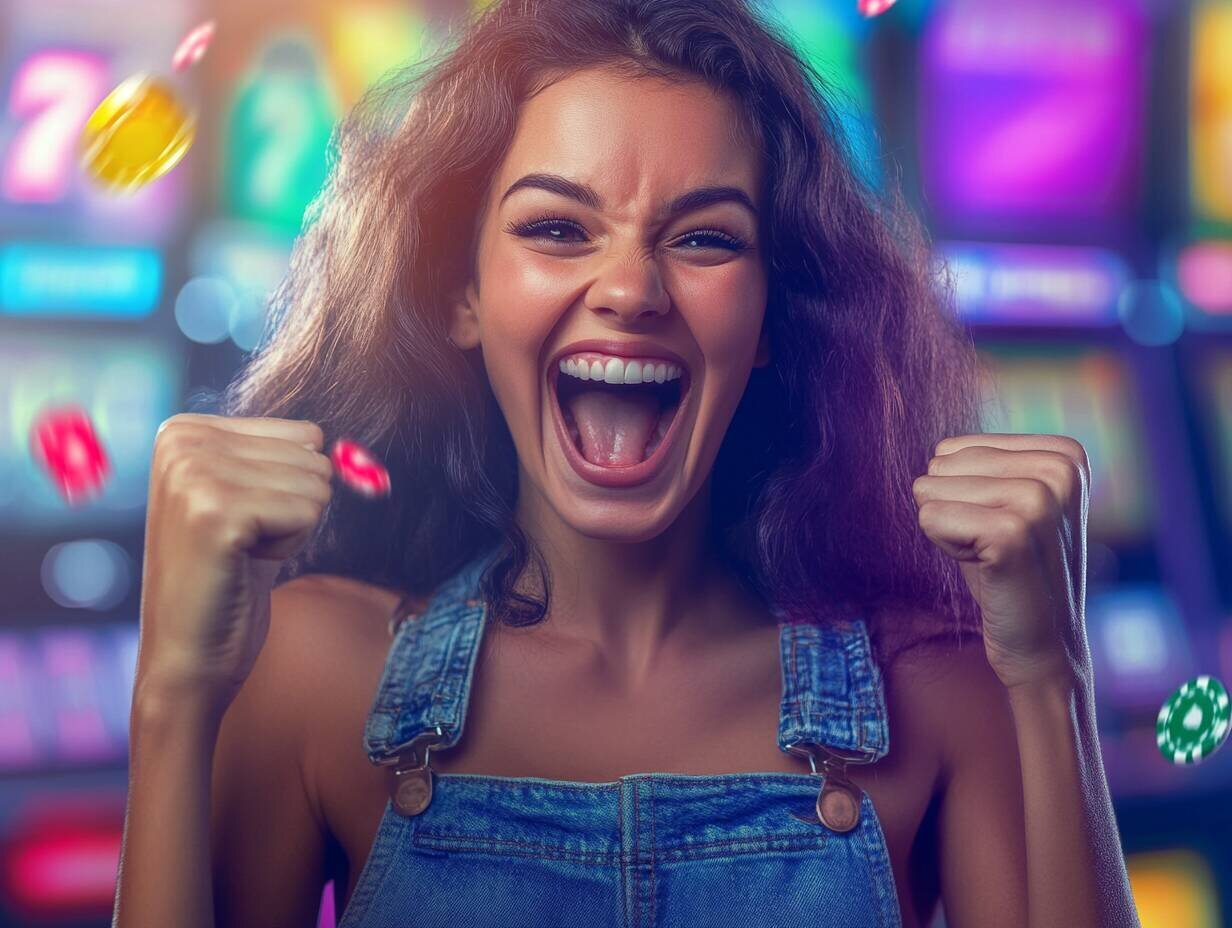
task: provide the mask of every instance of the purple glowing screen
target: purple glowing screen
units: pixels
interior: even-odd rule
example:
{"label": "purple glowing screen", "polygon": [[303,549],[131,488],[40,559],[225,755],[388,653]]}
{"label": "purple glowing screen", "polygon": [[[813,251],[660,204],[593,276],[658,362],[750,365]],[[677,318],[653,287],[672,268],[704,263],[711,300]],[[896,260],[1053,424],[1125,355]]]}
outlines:
{"label": "purple glowing screen", "polygon": [[923,34],[920,57],[920,157],[928,202],[946,218],[958,223],[988,221],[1027,225],[1060,220],[1101,222],[1117,218],[1132,205],[1141,162],[1143,112],[1148,64],[1147,22],[1132,0],[955,0],[938,8]]}

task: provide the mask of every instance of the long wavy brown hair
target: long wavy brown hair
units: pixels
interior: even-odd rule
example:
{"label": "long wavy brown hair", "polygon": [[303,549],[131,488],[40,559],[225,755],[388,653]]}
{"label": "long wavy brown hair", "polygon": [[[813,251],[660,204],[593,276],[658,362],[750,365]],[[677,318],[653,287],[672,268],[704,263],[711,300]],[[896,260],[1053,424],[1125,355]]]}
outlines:
{"label": "long wavy brown hair", "polygon": [[[511,625],[535,624],[547,615],[552,583],[542,555],[515,522],[516,450],[477,351],[460,352],[446,339],[449,299],[474,273],[476,223],[490,183],[514,134],[518,104],[563,75],[596,65],[672,81],[700,81],[736,100],[756,133],[765,161],[761,239],[767,248],[769,365],[753,371],[712,470],[712,526],[726,564],[743,583],[796,620],[821,623],[865,617],[881,663],[923,638],[979,631],[980,613],[955,564],[921,533],[911,487],[943,437],[979,431],[980,362],[973,343],[954,313],[951,284],[934,270],[926,233],[894,184],[878,191],[863,180],[834,108],[834,89],[795,50],[790,38],[746,0],[499,0],[471,18],[444,46],[371,89],[334,131],[328,180],[306,214],[287,276],[272,299],[265,338],[223,393],[222,414],[309,419],[321,425],[327,438],[352,437],[378,454],[392,475],[392,495],[380,503],[336,492],[311,540],[280,574],[338,573],[424,598],[471,558],[501,546],[481,585],[491,616]],[[543,583],[529,593],[519,580],[533,556]]]}

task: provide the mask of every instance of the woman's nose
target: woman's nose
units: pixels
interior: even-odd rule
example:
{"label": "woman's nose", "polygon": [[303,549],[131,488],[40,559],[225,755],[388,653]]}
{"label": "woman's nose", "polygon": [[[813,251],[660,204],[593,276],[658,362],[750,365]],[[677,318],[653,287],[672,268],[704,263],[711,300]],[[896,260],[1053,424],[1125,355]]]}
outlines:
{"label": "woman's nose", "polygon": [[662,282],[659,270],[653,258],[644,258],[632,262],[622,259],[608,264],[589,289],[585,302],[586,307],[601,315],[613,315],[625,322],[635,322],[664,314],[670,309],[670,300]]}

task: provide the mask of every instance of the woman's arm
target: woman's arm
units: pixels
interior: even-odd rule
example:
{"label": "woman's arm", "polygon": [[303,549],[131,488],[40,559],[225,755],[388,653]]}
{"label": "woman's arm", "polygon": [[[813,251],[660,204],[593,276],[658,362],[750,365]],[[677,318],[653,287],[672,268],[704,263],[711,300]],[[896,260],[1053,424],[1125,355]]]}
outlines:
{"label": "woman's arm", "polygon": [[[1008,753],[1010,744],[1019,749],[1027,878],[1028,928],[1136,928],[1138,924],[1102,767],[1096,732],[1091,661],[1085,630],[1086,528],[1092,473],[1084,447],[1070,436],[1005,433],[983,433],[948,437],[937,444],[926,473],[912,482],[922,531],[946,554],[955,559],[979,608],[986,667],[972,678],[1006,723],[987,733],[989,743],[981,749]],[[979,777],[956,772],[952,808],[987,789]],[[961,827],[959,837],[987,846],[975,827]],[[982,747],[972,741],[957,765],[960,772]],[[986,868],[978,864],[962,875],[976,877]],[[999,785],[1003,791],[1009,786],[1006,774]]]}
{"label": "woman's arm", "polygon": [[1092,686],[1089,680],[1069,678],[1008,689],[1021,762],[1026,830],[1029,928],[1091,925],[1100,928],[1139,928],[1140,924],[1133,900],[1099,748]]}
{"label": "woman's arm", "polygon": [[320,714],[314,699],[330,698],[317,684],[340,654],[336,641],[346,639],[335,631],[325,647],[322,631],[348,617],[336,614],[311,578],[298,578],[272,590],[269,634],[247,680],[220,717],[180,688],[138,671],[131,716],[129,794],[113,928],[173,925],[179,928],[285,928],[311,925],[317,914],[326,874],[326,830],[307,786],[303,767],[306,721]]}
{"label": "woman's arm", "polygon": [[946,785],[939,814],[942,890],[948,928],[1125,928],[1139,928],[1098,746],[1093,704],[1088,683],[1039,685],[1032,689],[1008,690],[991,670],[978,640],[941,658],[934,654],[930,661],[941,668],[920,691],[944,751]]}
{"label": "woman's arm", "polygon": [[162,687],[158,682],[139,676],[135,685],[130,723],[129,791],[116,900],[112,928],[134,928],[146,925],[176,925],[185,928],[214,928],[208,844],[210,778],[219,721],[215,710]]}

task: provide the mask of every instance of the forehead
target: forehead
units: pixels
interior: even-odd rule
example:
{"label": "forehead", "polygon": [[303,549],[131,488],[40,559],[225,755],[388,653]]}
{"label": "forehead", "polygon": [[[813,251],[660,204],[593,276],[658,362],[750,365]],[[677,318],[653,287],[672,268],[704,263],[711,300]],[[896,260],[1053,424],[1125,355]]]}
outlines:
{"label": "forehead", "polygon": [[526,173],[540,171],[556,173],[593,186],[612,211],[643,206],[650,209],[686,188],[707,183],[727,183],[742,187],[757,201],[760,161],[756,147],[743,135],[740,109],[733,99],[697,82],[670,84],[654,78],[624,76],[598,68],[563,76],[521,106],[514,137],[498,172],[494,192],[498,199],[511,182]]}

